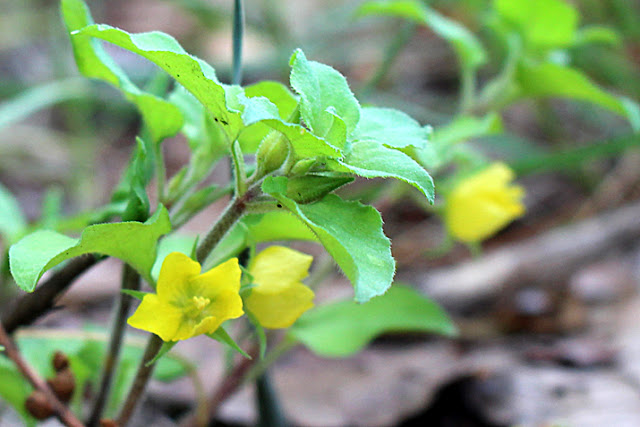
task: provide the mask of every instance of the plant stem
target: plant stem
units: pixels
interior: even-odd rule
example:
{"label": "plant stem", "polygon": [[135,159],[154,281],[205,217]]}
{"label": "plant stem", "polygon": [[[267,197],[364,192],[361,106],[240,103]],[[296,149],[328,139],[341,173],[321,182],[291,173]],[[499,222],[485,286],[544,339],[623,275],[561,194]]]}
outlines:
{"label": "plant stem", "polygon": [[265,373],[270,366],[274,363],[284,354],[296,346],[299,343],[294,339],[286,335],[275,347],[275,348],[266,354],[266,356],[257,363],[253,365],[251,369],[247,374],[245,380],[248,381],[253,381]]}
{"label": "plant stem", "polygon": [[277,394],[266,371],[263,374],[256,379],[256,396],[259,416],[258,427],[286,427],[287,423],[280,404]]}
{"label": "plant stem", "polygon": [[33,292],[22,296],[17,302],[13,310],[2,315],[2,322],[8,334],[12,334],[18,327],[28,325],[52,308],[57,297],[64,292],[75,279],[88,269],[94,265],[101,259],[93,255],[89,255],[76,258],[72,260],[43,283]]}
{"label": "plant stem", "polygon": [[[91,427],[97,426],[101,418],[108,398],[115,369],[118,361],[124,335],[126,321],[133,299],[131,296],[121,293],[118,299],[118,303],[115,314],[109,345],[104,362],[104,366],[100,383],[100,388],[88,420],[87,425]],[[122,290],[140,290],[140,276],[129,264],[124,264],[122,272],[122,282],[121,286]]]}
{"label": "plant stem", "polygon": [[476,92],[476,78],[474,69],[470,67],[462,67],[461,74],[460,98],[459,111],[461,115],[467,113],[474,108]]}
{"label": "plant stem", "polygon": [[232,84],[236,85],[240,85],[242,80],[242,52],[243,44],[244,22],[245,21],[243,4],[242,0],[234,0],[233,27],[233,58],[232,65],[233,69],[232,80]]}
{"label": "plant stem", "polygon": [[65,425],[71,427],[83,427],[82,422],[76,418],[74,414],[59,400],[46,383],[27,363],[22,357],[18,349],[8,335],[2,323],[0,323],[0,345],[4,347],[4,353],[12,360],[23,375],[33,386],[37,390],[44,394],[52,408],[57,418]]}
{"label": "plant stem", "polygon": [[[216,223],[198,247],[196,253],[198,262],[202,264],[210,253],[232,227],[242,216],[245,212],[247,203],[257,196],[260,191],[259,186],[254,186],[241,196],[232,200]],[[153,333],[149,340],[142,360],[133,383],[117,421],[118,427],[124,427],[128,422],[133,414],[150,378],[156,363],[150,363],[163,345],[163,341]]]}
{"label": "plant stem", "polygon": [[156,174],[157,199],[161,203],[166,203],[167,196],[165,186],[166,188],[166,170],[164,160],[164,155],[161,142],[156,142],[155,164]]}
{"label": "plant stem", "polygon": [[[258,346],[254,346],[247,352],[252,358],[250,359],[244,358],[237,363],[231,371],[224,378],[212,395],[209,401],[208,408],[208,421],[214,418],[220,405],[237,390],[238,387],[244,382],[245,376],[250,369],[255,363],[259,351]],[[196,425],[198,419],[196,413],[190,413],[179,423],[180,427],[190,427]]]}
{"label": "plant stem", "polygon": [[242,217],[246,210],[247,203],[257,196],[260,188],[255,186],[246,191],[242,196],[234,198],[225,210],[214,226],[209,232],[198,246],[196,252],[196,258],[199,263],[203,264],[209,254],[238,220]]}
{"label": "plant stem", "polygon": [[156,335],[152,334],[147,344],[144,354],[137,371],[136,376],[124,404],[116,421],[117,427],[125,427],[134,413],[139,401],[142,396],[155,367],[156,363],[150,363],[163,345],[163,340]]}
{"label": "plant stem", "polygon": [[359,92],[359,96],[364,97],[370,94],[379,84],[389,71],[394,63],[395,58],[401,53],[402,49],[415,33],[416,24],[411,22],[405,22],[401,27],[393,39],[387,47],[384,53],[383,59],[375,72],[362,87]]}

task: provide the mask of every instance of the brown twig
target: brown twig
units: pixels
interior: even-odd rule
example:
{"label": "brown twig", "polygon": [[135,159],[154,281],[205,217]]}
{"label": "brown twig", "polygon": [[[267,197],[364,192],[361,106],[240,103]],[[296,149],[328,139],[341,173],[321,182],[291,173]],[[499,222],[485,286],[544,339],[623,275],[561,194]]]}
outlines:
{"label": "brown twig", "polygon": [[[126,321],[133,299],[131,296],[121,293],[119,296],[112,329],[108,350],[105,356],[99,390],[89,417],[87,423],[88,427],[97,426],[101,418],[108,398],[113,376],[119,357],[125,330]],[[122,274],[122,290],[140,290],[140,275],[129,264],[124,264]]]}
{"label": "brown twig", "polygon": [[600,216],[548,231],[525,241],[502,247],[470,262],[432,270],[420,276],[418,280],[420,289],[426,294],[448,307],[467,308],[497,296],[506,288],[534,284],[546,286],[563,283],[580,267],[599,258],[607,251],[636,241],[640,236],[640,203],[637,202]]}
{"label": "brown twig", "polygon": [[28,364],[22,357],[18,349],[8,335],[2,323],[0,323],[0,345],[5,347],[5,354],[14,362],[16,366],[27,380],[32,384],[34,388],[42,393],[50,404],[57,418],[65,425],[71,427],[84,427],[84,424],[59,400],[46,383]]}
{"label": "brown twig", "polygon": [[[209,421],[214,419],[221,404],[225,401],[243,384],[246,375],[255,363],[258,356],[258,347],[254,346],[248,352],[252,359],[243,358],[239,361],[228,374],[224,377],[222,381],[215,390],[209,399],[207,419],[205,425],[208,425]],[[199,426],[201,421],[196,411],[194,410],[184,417],[179,424],[180,427],[190,427]]]}
{"label": "brown twig", "polygon": [[156,363],[150,363],[161,348],[163,344],[162,339],[153,333],[149,340],[132,386],[116,421],[116,425],[120,427],[125,427],[134,413],[142,396],[143,396],[148,381],[152,374],[155,367]]}
{"label": "brown twig", "polygon": [[92,266],[98,262],[98,258],[92,255],[78,257],[74,259],[44,282],[33,292],[22,296],[17,302],[14,309],[4,314],[1,321],[7,333],[12,334],[18,327],[28,325],[32,323],[53,307],[56,300],[70,285],[75,279]]}

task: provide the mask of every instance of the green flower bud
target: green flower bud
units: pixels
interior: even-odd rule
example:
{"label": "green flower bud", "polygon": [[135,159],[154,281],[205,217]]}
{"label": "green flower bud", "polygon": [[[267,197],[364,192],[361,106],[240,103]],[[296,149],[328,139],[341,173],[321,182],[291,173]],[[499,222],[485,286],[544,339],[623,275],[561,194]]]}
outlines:
{"label": "green flower bud", "polygon": [[312,158],[305,158],[307,159],[302,159],[295,163],[290,172],[290,175],[294,176],[303,175],[307,173],[314,165],[316,163],[316,159]]}
{"label": "green flower bud", "polygon": [[287,197],[301,204],[311,203],[319,200],[331,192],[344,185],[353,181],[354,177],[344,176],[329,176],[308,175],[290,178],[287,183]]}
{"label": "green flower bud", "polygon": [[261,143],[258,149],[256,157],[258,173],[263,176],[280,168],[287,158],[289,154],[289,143],[284,136],[277,132],[270,132]]}

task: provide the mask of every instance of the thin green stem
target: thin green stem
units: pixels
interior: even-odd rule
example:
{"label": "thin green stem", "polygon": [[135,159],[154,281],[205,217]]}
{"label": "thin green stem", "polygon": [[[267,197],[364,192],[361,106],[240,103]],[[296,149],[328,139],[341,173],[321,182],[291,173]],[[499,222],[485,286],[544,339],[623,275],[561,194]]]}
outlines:
{"label": "thin green stem", "polygon": [[[114,372],[118,361],[124,335],[126,321],[133,299],[131,296],[121,293],[119,297],[112,328],[109,345],[103,365],[103,370],[98,394],[95,400],[94,405],[87,422],[88,427],[97,426],[102,416],[110,392]],[[131,267],[127,264],[124,264],[122,272],[122,281],[121,286],[122,290],[140,290],[140,275]]]}
{"label": "thin green stem", "polygon": [[133,384],[130,389],[124,404],[116,421],[116,425],[123,427],[127,425],[135,411],[142,396],[155,367],[156,363],[150,363],[154,358],[164,343],[161,338],[154,334],[152,334],[147,344],[144,354],[137,371]]}
{"label": "thin green stem", "polygon": [[254,381],[265,373],[269,367],[275,363],[279,358],[298,344],[297,341],[289,336],[285,336],[276,346],[274,349],[267,353],[265,357],[251,367],[251,370],[246,374],[245,381]]}
{"label": "thin green stem", "polygon": [[234,173],[235,187],[235,193],[237,197],[241,196],[245,193],[247,188],[247,184],[245,164],[240,144],[237,140],[232,143],[231,155]]}
{"label": "thin green stem", "polygon": [[[208,403],[208,421],[214,418],[220,405],[236,391],[243,383],[247,373],[254,364],[255,360],[258,356],[258,350],[257,346],[253,346],[248,352],[252,359],[242,358],[223,379],[211,396]],[[196,413],[188,413],[179,423],[179,427],[190,427],[195,426],[198,421]]]}
{"label": "thin green stem", "polygon": [[517,37],[509,37],[507,40],[507,57],[500,73],[484,86],[481,92],[471,108],[475,114],[484,114],[490,111],[498,111],[512,101],[513,91],[512,84],[513,84],[518,63],[521,58],[522,50],[521,43]]}
{"label": "thin green stem", "polygon": [[461,74],[460,101],[459,110],[462,115],[472,110],[475,104],[476,90],[476,77],[474,69],[470,67],[462,67]]}
{"label": "thin green stem", "polygon": [[375,72],[363,86],[359,91],[359,96],[365,97],[371,93],[379,84],[387,74],[391,68],[399,54],[401,53],[403,48],[414,35],[417,25],[411,22],[405,22],[401,27],[386,49],[382,60]]}
{"label": "thin green stem", "polygon": [[203,209],[218,200],[233,193],[234,187],[230,184],[225,187],[216,189],[205,197],[198,201],[197,205],[193,206],[193,204],[187,205],[184,203],[196,192],[190,190],[188,195],[180,200],[170,208],[170,212],[171,222],[174,230],[179,228],[182,226]]}
{"label": "thin green stem", "polygon": [[234,0],[233,27],[233,58],[232,65],[233,69],[232,80],[232,84],[236,85],[240,85],[242,80],[242,58],[243,40],[245,20],[243,4],[242,0]]}
{"label": "thin green stem", "polygon": [[156,143],[155,164],[156,176],[157,198],[162,204],[166,203],[166,199],[167,197],[165,189],[166,183],[166,172],[164,160],[164,156],[161,143]]}
{"label": "thin green stem", "polygon": [[305,281],[308,287],[312,289],[316,288],[331,274],[335,271],[335,263],[332,257],[326,253],[320,256],[309,278]]}

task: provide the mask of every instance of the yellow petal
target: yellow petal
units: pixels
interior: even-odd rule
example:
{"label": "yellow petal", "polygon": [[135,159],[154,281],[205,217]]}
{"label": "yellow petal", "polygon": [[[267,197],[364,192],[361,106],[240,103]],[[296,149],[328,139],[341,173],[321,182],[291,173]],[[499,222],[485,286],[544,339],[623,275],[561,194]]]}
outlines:
{"label": "yellow petal", "polygon": [[237,258],[233,258],[215,267],[207,272],[192,279],[192,284],[193,292],[197,295],[208,298],[213,301],[217,299],[220,292],[231,291],[237,294],[240,288],[241,270],[239,266]]}
{"label": "yellow petal", "polygon": [[524,206],[521,200],[525,193],[521,186],[509,185],[514,176],[513,172],[505,165],[497,162],[481,172],[470,177],[458,184],[448,196],[445,208],[445,223],[451,235],[460,240],[468,242],[476,242],[487,238],[524,213]]}
{"label": "yellow petal", "polygon": [[174,336],[181,322],[182,316],[181,311],[171,305],[164,302],[155,294],[150,294],[145,296],[135,312],[128,320],[128,324],[135,328],[144,330],[156,334],[164,341],[169,341],[174,340]]}
{"label": "yellow petal", "polygon": [[[197,323],[192,319],[185,318],[176,332],[173,341],[185,340],[201,334],[215,331],[219,327],[222,322],[214,316],[210,316],[203,319]],[[210,332],[210,328],[214,328]]]}
{"label": "yellow petal", "polygon": [[277,293],[286,288],[292,284],[299,282],[308,275],[308,270],[312,262],[313,257],[286,247],[278,246],[270,246],[258,254],[250,267],[250,271],[258,287],[262,288],[261,292],[266,292]]}
{"label": "yellow petal", "polygon": [[172,252],[164,259],[158,279],[156,292],[161,301],[172,302],[177,305],[182,305],[185,297],[189,298],[193,296],[187,289],[191,280],[199,275],[201,268],[200,264],[190,258],[186,255],[178,252]]}
{"label": "yellow petal", "polygon": [[279,286],[279,292],[273,292],[273,289],[266,286],[258,286],[252,289],[251,293],[247,298],[245,302],[246,307],[256,318],[263,327],[273,329],[282,328],[286,328],[292,325],[304,312],[313,307],[313,302],[314,294],[311,289],[299,282],[295,283],[291,283],[285,287]]}
{"label": "yellow petal", "polygon": [[237,291],[229,290],[224,290],[217,295],[215,299],[211,302],[207,308],[207,313],[211,314],[221,319],[221,323],[229,319],[234,319],[244,315],[243,307],[243,303],[241,298]]}

